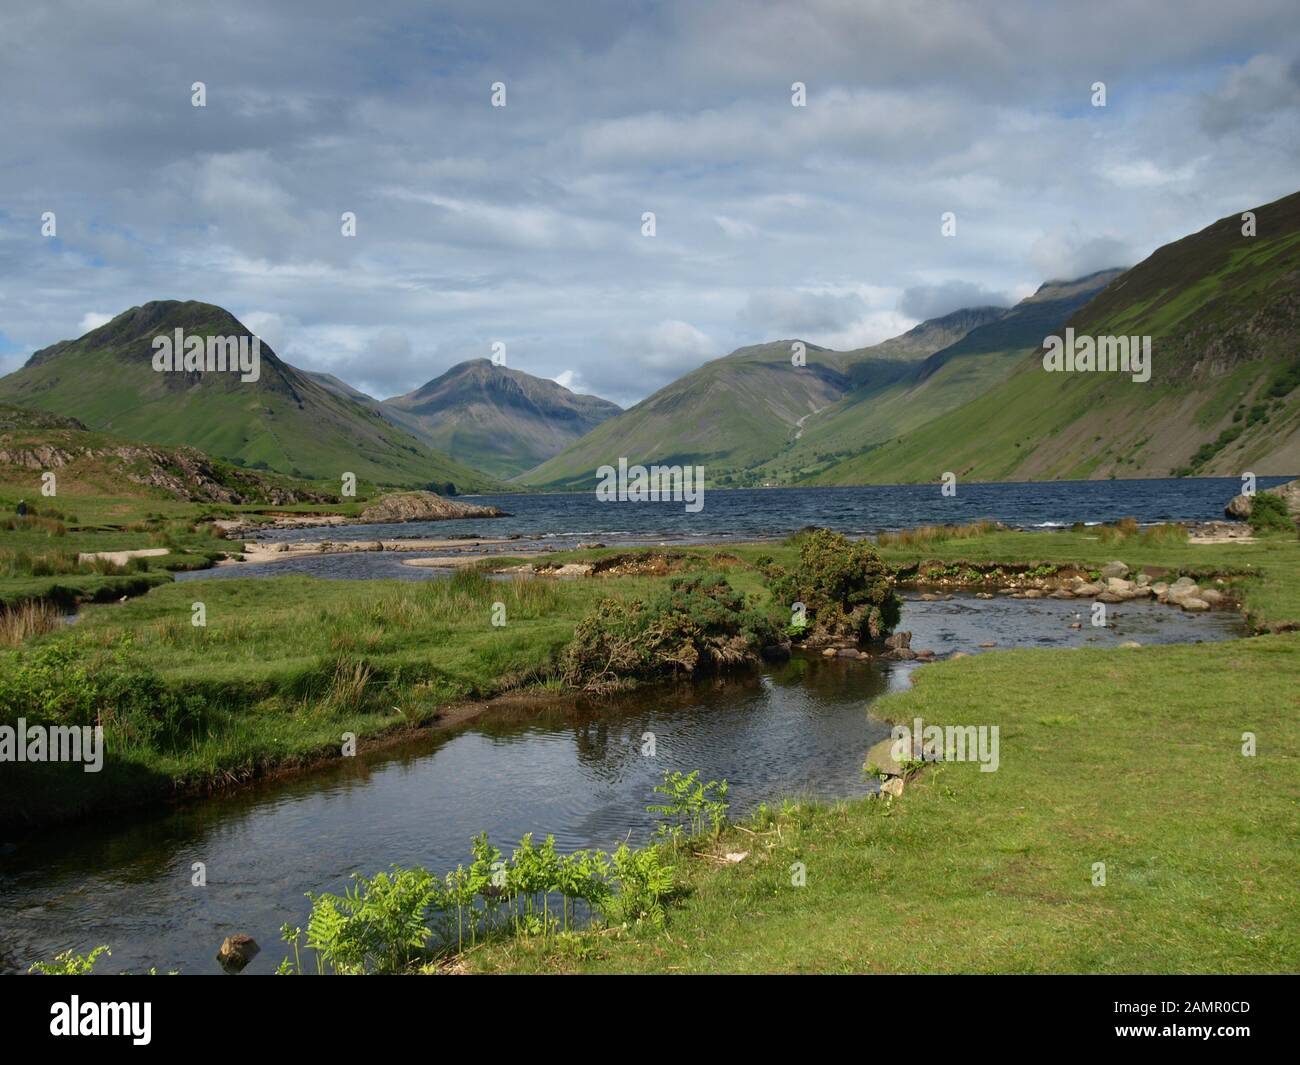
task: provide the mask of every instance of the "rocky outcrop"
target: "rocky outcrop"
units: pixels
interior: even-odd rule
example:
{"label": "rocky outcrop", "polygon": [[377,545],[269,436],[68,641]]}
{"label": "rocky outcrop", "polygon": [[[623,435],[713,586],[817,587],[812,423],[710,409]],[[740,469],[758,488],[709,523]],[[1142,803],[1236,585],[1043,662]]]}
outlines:
{"label": "rocky outcrop", "polygon": [[377,524],[448,520],[466,518],[485,518],[509,516],[494,506],[483,506],[447,499],[430,492],[420,491],[405,493],[393,493],[381,497],[367,506],[360,515],[359,522],[365,524]]}
{"label": "rocky outcrop", "polygon": [[[1266,494],[1275,495],[1283,499],[1290,514],[1294,517],[1300,518],[1300,478],[1262,491]],[[1253,496],[1240,494],[1233,497],[1225,507],[1225,516],[1232,519],[1248,520],[1252,511]]]}

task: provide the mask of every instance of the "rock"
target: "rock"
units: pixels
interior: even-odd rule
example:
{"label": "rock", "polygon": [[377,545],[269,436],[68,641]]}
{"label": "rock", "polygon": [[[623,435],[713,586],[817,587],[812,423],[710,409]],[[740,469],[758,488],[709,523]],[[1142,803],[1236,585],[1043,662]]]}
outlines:
{"label": "rock", "polygon": [[242,934],[237,934],[224,938],[217,956],[217,960],[226,970],[234,972],[240,971],[260,952],[260,948],[254,939],[250,936]]}
{"label": "rock", "polygon": [[890,649],[906,648],[910,647],[910,642],[912,634],[910,631],[899,631],[892,634],[884,640],[884,645]]}
{"label": "rock", "polygon": [[1136,587],[1134,583],[1123,578],[1115,577],[1106,578],[1106,585],[1108,590],[1118,593],[1130,592]]}
{"label": "rock", "polygon": [[725,861],[729,863],[738,863],[743,861],[749,856],[750,852],[746,851],[744,852],[727,852],[724,856]]}
{"label": "rock", "polygon": [[1168,599],[1173,602],[1178,603],[1185,599],[1199,596],[1200,590],[1197,584],[1188,578],[1184,577],[1174,582],[1169,588],[1166,594]]}
{"label": "rock", "polygon": [[563,577],[580,577],[589,576],[593,571],[592,565],[585,563],[567,563],[552,572],[554,576]]}
{"label": "rock", "polygon": [[840,657],[856,659],[860,658],[860,652],[854,648],[837,648],[835,651],[837,656]]}
{"label": "rock", "polygon": [[892,750],[895,740],[891,736],[878,742],[869,749],[864,767],[873,765],[891,776],[901,776],[903,769],[893,757]]}
{"label": "rock", "polygon": [[901,797],[904,790],[904,780],[900,777],[893,777],[881,783],[880,788],[881,793],[890,795],[894,797]]}
{"label": "rock", "polygon": [[987,642],[983,642],[979,644],[979,647],[984,648],[992,648],[996,647],[996,643],[992,641]]}
{"label": "rock", "polygon": [[1016,592],[1016,588],[1012,586],[1004,586],[997,589],[997,594],[1002,595],[1010,595]]}
{"label": "rock", "polygon": [[1137,587],[1145,587],[1151,585],[1151,576],[1144,572],[1138,574],[1136,580]]}
{"label": "rock", "polygon": [[769,660],[777,660],[788,659],[791,654],[791,646],[789,642],[778,643],[770,644],[762,648],[761,653],[762,657]]}
{"label": "rock", "polygon": [[1103,589],[1100,585],[1089,583],[1084,583],[1077,586],[1074,590],[1075,597],[1092,597],[1101,593]]}
{"label": "rock", "polygon": [[923,649],[915,652],[917,659],[929,659],[934,657],[935,653],[932,649]]}
{"label": "rock", "polygon": [[360,514],[359,521],[366,524],[496,517],[509,516],[494,506],[482,506],[449,500],[430,492],[418,491],[402,493],[389,493],[370,503]]}
{"label": "rock", "polygon": [[1231,499],[1224,509],[1225,517],[1231,519],[1246,520],[1250,517],[1252,506],[1252,498],[1244,494],[1238,494]]}
{"label": "rock", "polygon": [[917,654],[908,648],[895,648],[886,652],[882,657],[886,659],[901,661],[912,660],[916,658]]}
{"label": "rock", "polygon": [[1081,629],[1082,627],[1081,622],[1074,622],[1070,624],[1069,628],[1074,629]]}
{"label": "rock", "polygon": [[1223,593],[1214,589],[1202,589],[1199,594],[1199,598],[1207,602],[1213,607],[1222,605],[1227,600],[1227,596]]}
{"label": "rock", "polygon": [[974,596],[978,599],[988,600],[994,598],[994,595],[991,593],[983,592],[979,592]]}
{"label": "rock", "polygon": [[586,543],[580,543],[577,545],[579,549],[596,549],[605,548],[606,544],[599,542],[590,542]]}
{"label": "rock", "polygon": [[1059,589],[1052,593],[1050,597],[1056,599],[1071,599],[1076,598],[1075,594],[1071,591],[1066,589]]}
{"label": "rock", "polygon": [[1151,590],[1157,597],[1167,595],[1169,585],[1165,582],[1157,582],[1151,585]]}
{"label": "rock", "polygon": [[1039,599],[1043,597],[1044,593],[1038,589],[1027,589],[1024,594],[1024,598],[1029,599]]}
{"label": "rock", "polygon": [[1124,601],[1124,597],[1117,593],[1108,590],[1102,592],[1096,596],[1097,601],[1110,604],[1116,603]]}
{"label": "rock", "polygon": [[952,659],[956,659],[961,658],[968,657],[967,653],[958,651],[954,653],[949,657]]}
{"label": "rock", "polygon": [[1178,599],[1177,603],[1184,611],[1208,611],[1211,605],[1203,599],[1193,596]]}
{"label": "rock", "polygon": [[823,657],[833,657],[837,656],[838,652],[837,648],[827,648],[821,652]]}
{"label": "rock", "polygon": [[931,602],[940,600],[941,596],[931,593],[924,593],[919,597],[921,601]]}
{"label": "rock", "polygon": [[1143,645],[1136,641],[1126,641],[1117,645],[1121,648],[1139,648]]}
{"label": "rock", "polygon": [[1114,577],[1122,578],[1127,577],[1130,571],[1128,566],[1121,561],[1116,560],[1107,564],[1100,570],[1100,574],[1103,579]]}

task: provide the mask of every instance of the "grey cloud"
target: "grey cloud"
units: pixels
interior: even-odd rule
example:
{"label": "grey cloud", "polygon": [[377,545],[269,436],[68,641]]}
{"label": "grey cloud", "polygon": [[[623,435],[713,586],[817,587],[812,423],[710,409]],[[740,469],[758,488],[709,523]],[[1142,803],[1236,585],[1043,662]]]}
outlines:
{"label": "grey cloud", "polygon": [[953,280],[936,284],[913,286],[905,289],[898,303],[898,310],[909,317],[922,320],[940,317],[959,309],[987,306],[1007,307],[1013,302],[1005,292],[991,290],[974,283],[960,280]]}

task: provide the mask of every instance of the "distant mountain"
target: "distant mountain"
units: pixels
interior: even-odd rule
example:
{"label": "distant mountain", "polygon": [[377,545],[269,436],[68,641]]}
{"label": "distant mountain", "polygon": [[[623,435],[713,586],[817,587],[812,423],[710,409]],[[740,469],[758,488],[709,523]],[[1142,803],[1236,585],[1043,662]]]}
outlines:
{"label": "distant mountain", "polygon": [[806,365],[792,364],[792,339],[747,347],[700,367],[608,422],[559,455],[517,479],[523,483],[548,487],[575,487],[593,484],[597,467],[627,456],[630,462],[703,464],[710,482],[719,485],[798,481],[896,434],[900,426],[923,422],[994,383],[1012,364],[1004,346],[1017,345],[1017,353],[1041,340],[1042,317],[1058,323],[1106,281],[1099,278],[1074,285],[1049,285],[1015,308],[982,307],[962,309],[920,324],[906,333],[868,348],[839,352],[806,343]]}
{"label": "distant mountain", "polygon": [[463,362],[412,392],[376,404],[383,416],[408,428],[455,459],[499,477],[511,477],[537,466],[621,411],[616,404],[598,397],[574,393],[556,382],[496,364],[485,358]]}
{"label": "distant mountain", "polygon": [[154,339],[181,329],[184,336],[251,338],[249,331],[223,308],[201,302],[156,301],[132,308],[74,341],[63,341],[36,352],[22,369],[0,379],[0,399],[77,418],[89,428],[125,438],[169,445],[189,444],[219,459],[247,467],[275,470],[304,478],[337,481],[347,472],[378,483],[415,486],[453,484],[459,493],[500,487],[493,479],[442,454],[357,401],[328,388],[278,358],[266,343],[260,344],[260,370],[257,381],[242,381],[240,373],[223,370],[160,372],[154,369]]}
{"label": "distant mountain", "polygon": [[[814,483],[870,483],[937,480],[945,470],[967,479],[1006,481],[1195,475],[1292,475],[1300,471],[1300,197],[1299,193],[1254,209],[1256,236],[1244,236],[1242,214],[1231,214],[1195,234],[1165,246],[1115,280],[1055,330],[1044,330],[1034,347],[996,387],[866,453],[830,467]],[[1067,325],[1078,336],[1148,336],[1152,338],[1151,380],[1137,383],[1130,374],[1094,371],[1050,372],[1043,368],[1041,343],[1047,335],[1060,335]]]}
{"label": "distant mountain", "polygon": [[[760,481],[783,483],[857,483],[855,473],[860,457],[881,445],[971,400],[1001,382],[1043,339],[1123,272],[1115,268],[1070,281],[1049,281],[1011,309],[985,308],[957,315],[971,315],[970,327],[960,336],[909,367],[907,375],[860,372],[861,382],[854,391],[810,420],[797,441],[792,441],[786,450],[755,471]],[[932,325],[926,322],[913,333]]]}

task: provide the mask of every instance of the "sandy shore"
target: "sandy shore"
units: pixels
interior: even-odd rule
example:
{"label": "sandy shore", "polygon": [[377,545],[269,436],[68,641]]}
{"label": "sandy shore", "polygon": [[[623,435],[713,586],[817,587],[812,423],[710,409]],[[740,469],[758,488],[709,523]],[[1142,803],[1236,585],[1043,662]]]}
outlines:
{"label": "sandy shore", "polygon": [[[220,562],[218,566],[225,566],[272,562],[311,555],[390,551],[403,553],[418,552],[445,552],[452,549],[474,548],[511,543],[510,539],[422,540],[404,540],[283,542],[247,542],[242,546],[243,560],[230,559]],[[450,560],[440,559],[436,561],[409,560],[428,565],[466,565],[470,560],[461,556],[450,556]]]}

